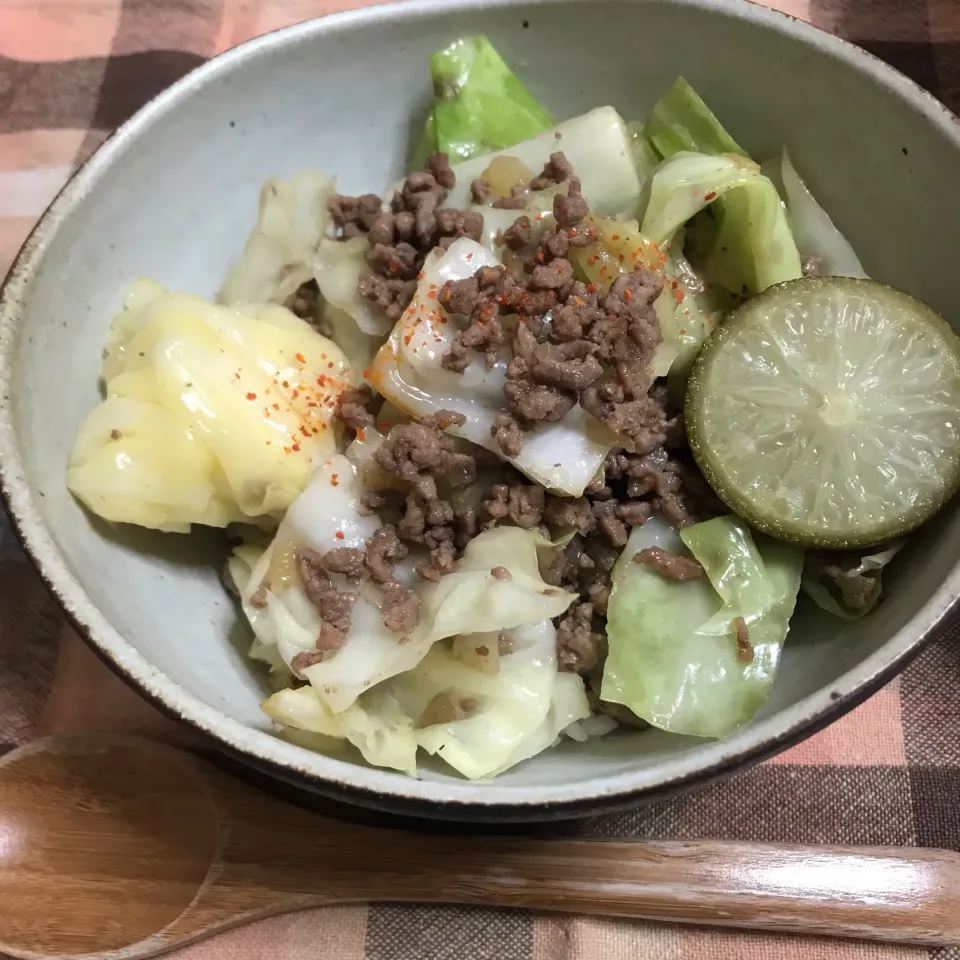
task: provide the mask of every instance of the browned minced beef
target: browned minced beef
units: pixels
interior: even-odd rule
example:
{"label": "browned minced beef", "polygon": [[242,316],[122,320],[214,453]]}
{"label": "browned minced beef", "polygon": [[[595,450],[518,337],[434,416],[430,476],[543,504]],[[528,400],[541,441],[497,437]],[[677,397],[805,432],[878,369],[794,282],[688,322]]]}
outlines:
{"label": "browned minced beef", "polygon": [[[466,418],[454,412],[443,410],[419,423],[397,425],[391,429],[374,458],[382,470],[409,482],[411,489],[401,508],[401,517],[396,527],[390,527],[389,546],[395,553],[397,544],[415,544],[425,546],[431,558],[417,569],[423,579],[435,580],[452,569],[458,553],[478,531],[476,516],[471,508],[455,510],[451,502],[439,496],[439,483],[461,488],[476,478],[476,462],[472,456],[458,451],[455,440],[444,432],[446,426],[463,424]],[[367,496],[365,504],[376,509],[385,505],[385,497]]]}
{"label": "browned minced beef", "polygon": [[853,574],[851,571],[862,562],[860,553],[845,554],[826,551],[811,551],[806,558],[811,575],[816,578],[829,580],[840,594],[843,603],[855,610],[862,610],[872,597],[876,588],[875,578],[862,574]]}
{"label": "browned minced beef", "polygon": [[594,626],[594,608],[590,602],[575,602],[560,620],[557,629],[557,652],[560,669],[569,672],[584,673],[597,667],[603,660],[606,654],[606,634]]}
{"label": "browned minced beef", "polygon": [[639,551],[633,558],[634,562],[645,566],[652,571],[667,579],[678,581],[684,581],[701,578],[704,574],[703,567],[695,557],[675,554],[666,551],[659,547],[650,547]]}
{"label": "browned minced beef", "polygon": [[295,292],[288,305],[290,310],[299,318],[310,321],[314,321],[318,315],[319,297],[319,288],[315,279],[311,279],[300,286]]}
{"label": "browned minced beef", "polygon": [[316,643],[316,650],[322,653],[339,649],[343,644],[350,627],[352,609],[357,598],[356,594],[339,591],[333,586],[324,563],[324,557],[309,548],[300,548],[296,554],[296,561],[306,595],[321,616],[321,631]]}
{"label": "browned minced beef", "polygon": [[385,581],[382,585],[382,595],[383,601],[381,611],[382,621],[387,628],[408,636],[418,624],[420,612],[420,598],[416,593],[399,582],[393,579]]}
{"label": "browned minced beef", "polygon": [[366,569],[373,581],[381,584],[393,579],[395,563],[408,555],[408,547],[399,539],[395,527],[390,524],[385,524],[376,530],[373,536],[367,541],[364,561]]}
{"label": "browned minced beef", "polygon": [[512,574],[509,569],[503,566],[497,566],[491,569],[491,575],[496,579],[502,581],[507,581],[512,580]]}
{"label": "browned minced beef", "polygon": [[487,202],[491,194],[491,187],[488,181],[482,178],[477,178],[472,181],[470,188],[471,199],[474,204],[482,205]]}
{"label": "browned minced beef", "polygon": [[495,415],[494,421],[491,430],[491,434],[497,442],[500,449],[504,456],[508,458],[518,457],[522,452],[524,440],[523,430],[512,414],[500,413]]}
{"label": "browned minced beef", "polygon": [[345,390],[339,395],[334,413],[336,418],[348,427],[358,430],[371,426],[375,423],[375,416],[371,409],[375,403],[372,390],[365,384],[358,387]]}
{"label": "browned minced beef", "polygon": [[365,573],[365,552],[357,548],[339,547],[324,553],[322,560],[324,569],[330,574],[341,574],[353,581],[359,581]]}
{"label": "browned minced beef", "polygon": [[563,152],[556,152],[551,154],[541,173],[530,182],[530,188],[539,191],[559,184],[570,178],[573,174],[573,168]]}
{"label": "browned minced beef", "polygon": [[482,514],[487,518],[485,526],[495,526],[500,520],[508,519],[517,526],[523,529],[537,529],[540,525],[545,503],[545,491],[540,485],[525,483],[517,484],[495,484],[491,486],[488,497],[481,502]]}
{"label": "browned minced beef", "polygon": [[380,306],[391,321],[399,320],[415,293],[418,275],[429,252],[437,246],[446,246],[455,239],[463,237],[479,240],[483,232],[483,217],[479,212],[442,207],[443,200],[456,181],[446,153],[434,153],[426,161],[426,170],[410,174],[399,191],[395,192],[388,209],[384,210],[380,198],[370,194],[359,197],[336,195],[327,204],[335,226],[344,239],[367,234],[369,246],[367,260],[371,273],[360,278],[357,289],[360,296]]}
{"label": "browned minced beef", "polygon": [[466,417],[453,411],[444,410],[420,423],[401,424],[392,428],[373,457],[381,469],[410,483],[414,491],[425,501],[435,500],[438,494],[437,480],[442,479],[453,486],[464,486],[473,481],[476,475],[476,465],[472,456],[457,451],[455,441],[442,431],[447,425],[463,425]]}
{"label": "browned minced beef", "polygon": [[753,662],[754,656],[754,649],[750,641],[748,628],[744,619],[741,615],[733,619],[733,623],[737,647],[737,659],[742,662],[748,664]]}

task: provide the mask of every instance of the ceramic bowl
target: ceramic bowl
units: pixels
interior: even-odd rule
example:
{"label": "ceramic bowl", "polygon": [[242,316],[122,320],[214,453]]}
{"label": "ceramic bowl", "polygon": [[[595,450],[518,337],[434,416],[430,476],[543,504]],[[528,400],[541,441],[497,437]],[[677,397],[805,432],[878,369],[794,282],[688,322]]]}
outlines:
{"label": "ceramic bowl", "polygon": [[146,697],[208,734],[245,763],[318,794],[397,813],[475,821],[542,819],[607,811],[705,781],[776,752],[837,718],[895,674],[943,621],[960,586],[960,515],[954,504],[911,540],[888,575],[888,601],[863,622],[845,623],[805,605],[797,615],[770,700],[752,724],[720,743],[656,733],[621,733],[582,744],[567,742],[489,783],[468,783],[431,767],[420,780],[305,751],[273,736],[258,706],[266,679],[245,657],[247,638],[217,578],[224,544],[215,534],[182,537],[109,529],[81,510],[63,486],[67,459],[77,428],[98,399],[98,378],[104,337],[129,280],[144,273],[174,288],[212,296],[242,248],[264,179],[312,166],[337,174],[345,192],[381,189],[401,172],[410,134],[430,97],[427,55],[460,34],[486,32],[540,100],[562,119],[609,102],[628,118],[643,118],[658,94],[679,74],[687,76],[753,156],[773,156],[783,145],[874,276],[921,297],[958,324],[960,307],[955,258],[960,245],[960,130],[955,117],[921,89],[865,52],[775,12],[732,0],[579,0],[525,3],[421,0],[332,16],[263,36],[208,63],[153,100],[104,145],[52,204],[18,258],[0,300],[0,450],[4,494],[26,546],[66,611],[97,652]]}

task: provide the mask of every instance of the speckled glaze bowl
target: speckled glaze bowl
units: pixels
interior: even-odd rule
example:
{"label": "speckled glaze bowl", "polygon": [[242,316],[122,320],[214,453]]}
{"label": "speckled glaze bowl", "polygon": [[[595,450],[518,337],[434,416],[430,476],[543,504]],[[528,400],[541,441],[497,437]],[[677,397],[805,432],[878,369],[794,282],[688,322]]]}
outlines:
{"label": "speckled glaze bowl", "polygon": [[101,346],[126,284],[139,273],[198,294],[214,295],[254,220],[262,180],[312,166],[336,173],[348,193],[380,188],[401,172],[410,134],[430,97],[427,55],[460,34],[485,31],[540,99],[562,118],[611,102],[626,118],[643,118],[658,94],[681,72],[701,91],[740,143],[762,158],[787,145],[795,162],[874,276],[917,295],[960,324],[956,258],[960,245],[960,133],[955,116],[912,83],[867,53],[777,13],[734,0],[578,0],[532,3],[420,0],[327,17],[262,37],[208,63],[153,100],[105,144],[56,199],[24,247],[0,297],[0,467],[8,506],[27,548],[72,620],[98,653],[146,697],[209,735],[242,762],[316,794],[395,813],[465,821],[522,821],[597,813],[698,784],[780,750],[837,718],[894,675],[938,628],[960,588],[960,515],[953,505],[911,540],[888,578],[889,600],[865,621],[847,624],[806,606],[796,616],[772,697],[752,724],[720,743],[652,732],[616,734],[581,745],[569,741],[489,783],[468,783],[431,767],[421,780],[308,752],[274,737],[258,708],[265,678],[244,656],[248,639],[217,579],[225,548],[215,532],[184,537],[106,528],[81,510],[63,486],[67,458],[78,425],[97,401]]}

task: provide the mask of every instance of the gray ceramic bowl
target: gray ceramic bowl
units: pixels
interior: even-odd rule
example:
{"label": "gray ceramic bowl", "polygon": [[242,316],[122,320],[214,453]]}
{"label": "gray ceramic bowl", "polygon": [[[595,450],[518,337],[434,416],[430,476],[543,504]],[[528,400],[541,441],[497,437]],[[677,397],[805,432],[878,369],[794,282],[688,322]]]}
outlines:
{"label": "gray ceramic bowl", "polygon": [[658,94],[681,72],[704,94],[738,140],[757,156],[773,155],[783,144],[875,277],[914,293],[960,323],[956,254],[960,246],[960,130],[955,117],[917,86],[860,50],[774,12],[731,0],[591,0],[539,3],[422,0],[334,16],[271,34],[227,53],[191,74],[145,107],[102,148],[53,203],[16,262],[0,301],[0,448],[4,492],[25,544],[72,619],[104,659],[153,701],[207,733],[246,763],[318,793],[392,811],[461,820],[534,819],[598,812],[696,784],[773,753],[828,723],[890,678],[937,628],[957,594],[960,516],[953,506],[913,539],[889,577],[889,599],[872,617],[851,625],[807,609],[796,619],[770,702],[752,724],[724,742],[701,742],[656,732],[618,735],[555,749],[487,784],[473,784],[433,771],[421,780],[315,755],[275,738],[258,709],[263,677],[247,661],[234,610],[217,581],[220,540],[109,531],[80,510],[64,488],[65,464],[76,429],[97,400],[101,344],[128,280],[143,273],[174,287],[211,296],[242,248],[264,178],[313,166],[337,173],[346,192],[380,189],[401,171],[412,121],[430,97],[427,55],[459,34],[485,31],[543,102],[564,118],[610,102],[627,118],[643,117]]}

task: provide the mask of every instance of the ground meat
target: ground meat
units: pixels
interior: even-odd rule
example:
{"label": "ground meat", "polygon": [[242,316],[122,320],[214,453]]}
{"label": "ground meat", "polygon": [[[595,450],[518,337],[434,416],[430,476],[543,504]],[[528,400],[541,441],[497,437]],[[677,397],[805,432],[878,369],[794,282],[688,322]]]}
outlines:
{"label": "ground meat", "polygon": [[445,247],[455,239],[463,237],[479,240],[483,233],[483,216],[475,211],[451,209],[440,206],[456,181],[446,153],[433,153],[426,161],[426,170],[410,174],[392,198],[389,210],[383,210],[380,198],[372,194],[359,197],[336,195],[327,204],[334,223],[344,238],[367,234],[369,248],[366,258],[372,272],[360,278],[357,287],[358,294],[383,309],[388,319],[394,322],[399,320],[415,294],[418,276],[428,253],[438,245]]}
{"label": "ground meat", "polygon": [[377,195],[367,194],[357,197],[336,194],[328,200],[327,207],[335,226],[341,229],[344,238],[349,238],[370,230],[381,211],[381,199]]}
{"label": "ground meat", "polygon": [[617,514],[618,502],[614,499],[596,502],[592,506],[592,511],[596,520],[598,531],[614,546],[618,548],[625,546],[628,538],[628,531],[627,526]]}
{"label": "ground meat", "polygon": [[674,554],[657,547],[651,547],[640,551],[633,557],[633,562],[643,565],[667,579],[678,581],[684,581],[701,578],[704,574],[703,566],[694,557]]}
{"label": "ground meat", "polygon": [[517,458],[522,452],[524,441],[524,432],[514,417],[509,414],[502,413],[496,415],[491,430],[491,434],[497,442],[500,449],[504,456],[508,458]]}
{"label": "ground meat", "polygon": [[491,569],[491,575],[496,579],[500,581],[507,581],[512,580],[512,574],[508,568],[501,566],[497,566]]}
{"label": "ground meat", "polygon": [[556,640],[559,669],[569,672],[584,673],[597,667],[606,656],[606,635],[593,627],[594,613],[593,605],[588,602],[578,602],[571,606],[558,623]]}
{"label": "ground meat", "polygon": [[603,375],[603,368],[595,356],[592,345],[584,340],[557,344],[543,344],[537,351],[537,358],[530,369],[530,376],[536,383],[562,388],[578,394]]}
{"label": "ground meat", "polygon": [[479,284],[477,276],[464,279],[447,281],[440,290],[437,298],[440,305],[449,314],[471,316],[479,300]]}
{"label": "ground meat", "polygon": [[307,668],[322,662],[326,657],[327,651],[313,650],[315,651],[305,651],[295,654],[291,660],[290,667],[293,673],[298,676],[302,676],[303,671]]}
{"label": "ground meat", "polygon": [[579,498],[548,496],[543,515],[543,521],[554,530],[559,531],[575,528],[580,534],[586,534],[592,531],[596,526],[596,520],[592,511],[590,502],[584,497]]}
{"label": "ground meat", "polygon": [[488,181],[482,178],[477,178],[472,181],[470,188],[471,199],[474,204],[481,205],[487,202],[491,194],[491,187]]}
{"label": "ground meat", "polygon": [[322,620],[321,632],[317,640],[317,650],[321,651],[338,649],[343,643],[350,628],[352,608],[357,598],[355,594],[338,591],[331,582],[324,565],[324,557],[309,548],[302,548],[297,551],[296,562],[307,597],[317,610]]}
{"label": "ground meat", "polygon": [[385,581],[382,585],[382,595],[381,618],[384,626],[391,630],[408,636],[418,624],[420,612],[420,599],[416,593],[395,580],[391,579]]}
{"label": "ground meat", "polygon": [[295,292],[288,305],[289,309],[298,317],[305,320],[312,321],[317,318],[320,303],[319,288],[315,278],[300,285]]}
{"label": "ground meat", "polygon": [[356,548],[340,547],[326,552],[323,556],[323,567],[328,573],[345,575],[350,580],[359,581],[365,572],[365,551]]}
{"label": "ground meat", "polygon": [[523,187],[514,187],[511,197],[499,197],[490,205],[495,209],[504,209],[519,210],[524,209],[527,205],[528,201]]}
{"label": "ground meat", "polygon": [[373,457],[382,470],[409,482],[417,494],[427,501],[437,499],[437,480],[442,479],[453,486],[465,486],[476,478],[476,465],[472,457],[457,451],[454,440],[442,431],[449,424],[462,425],[466,418],[457,412],[444,410],[421,423],[402,424],[393,427]]}
{"label": "ground meat", "polygon": [[408,548],[398,537],[396,527],[391,524],[385,524],[376,530],[373,536],[367,540],[365,559],[366,570],[372,579],[378,583],[385,583],[393,578],[394,566],[397,561],[405,558],[408,553]]}
{"label": "ground meat", "polygon": [[561,228],[568,229],[577,225],[589,214],[589,208],[587,202],[582,196],[580,179],[570,178],[567,194],[559,193],[554,197],[553,208],[554,219]]}
{"label": "ground meat", "polygon": [[357,287],[358,294],[383,309],[388,320],[395,322],[399,320],[415,294],[417,284],[416,280],[406,280],[381,277],[375,274],[360,277]]}
{"label": "ground meat", "polygon": [[427,159],[425,163],[426,170],[431,173],[438,184],[447,190],[452,189],[456,184],[456,177],[450,165],[449,161],[448,154],[444,152],[434,152]]}
{"label": "ground meat", "polygon": [[532,271],[530,283],[534,289],[545,290],[555,290],[559,299],[564,299],[572,289],[573,277],[573,268],[569,261],[564,259],[557,259],[546,265],[537,265]]}
{"label": "ground meat", "polygon": [[373,391],[365,384],[358,387],[345,390],[339,396],[334,414],[336,418],[349,427],[355,430],[359,430],[373,425],[375,421],[375,415],[369,409],[374,401]]}
{"label": "ground meat", "polygon": [[559,184],[565,181],[573,175],[573,168],[563,152],[556,152],[551,154],[541,173],[530,182],[530,189],[540,191]]}
{"label": "ground meat", "polygon": [[503,389],[507,407],[521,423],[525,422],[530,424],[542,421],[556,421],[561,419],[576,405],[576,396],[555,387],[532,383],[529,379],[511,378],[508,377]]}
{"label": "ground meat", "polygon": [[654,394],[647,394],[634,399],[627,399],[623,387],[619,384],[607,381],[597,386],[589,386],[580,394],[580,401],[585,410],[614,432],[627,438],[637,453],[642,454],[652,451],[664,443],[671,422],[661,398]]}
{"label": "ground meat", "polygon": [[734,618],[733,623],[737,647],[737,658],[740,662],[748,664],[753,662],[754,658],[754,649],[750,641],[748,628],[742,615]]}
{"label": "ground meat", "polygon": [[504,519],[508,519],[517,526],[526,529],[535,529],[540,526],[545,504],[545,490],[538,485],[524,484],[492,484],[487,498],[481,501],[481,510],[488,519],[485,526],[489,527]]}
{"label": "ground meat", "polygon": [[500,235],[500,239],[510,250],[519,251],[533,242],[533,223],[527,215],[520,217]]}

